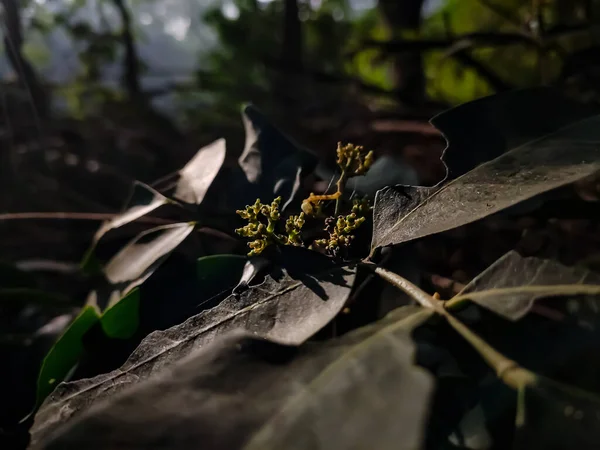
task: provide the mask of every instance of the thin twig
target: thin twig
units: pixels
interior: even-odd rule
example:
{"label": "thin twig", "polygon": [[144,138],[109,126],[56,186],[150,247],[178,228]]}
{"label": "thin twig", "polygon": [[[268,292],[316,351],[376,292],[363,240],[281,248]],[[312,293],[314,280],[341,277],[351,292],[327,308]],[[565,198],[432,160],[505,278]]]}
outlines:
{"label": "thin twig", "polygon": [[434,311],[445,318],[455,331],[459,333],[480,355],[495,372],[499,379],[512,388],[518,390],[525,386],[533,383],[536,379],[536,375],[520,366],[514,361],[499,352],[455,317],[444,307],[444,303],[425,292],[399,275],[382,268],[373,263],[361,263],[364,267],[368,268],[396,287],[410,295],[422,305]]}
{"label": "thin twig", "polygon": [[[17,220],[78,220],[99,221],[110,220],[117,216],[117,213],[101,213],[79,212],[22,212],[18,213],[6,213],[0,214],[0,221]],[[174,222],[171,220],[163,219],[155,217],[142,217],[136,220],[143,223],[156,224],[170,224]]]}

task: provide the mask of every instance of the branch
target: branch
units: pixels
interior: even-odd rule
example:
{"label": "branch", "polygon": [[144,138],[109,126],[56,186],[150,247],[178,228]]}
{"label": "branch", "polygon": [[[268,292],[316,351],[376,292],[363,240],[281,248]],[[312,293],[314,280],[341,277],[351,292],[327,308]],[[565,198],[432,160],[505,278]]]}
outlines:
{"label": "branch", "polygon": [[402,94],[397,90],[388,90],[353,77],[328,73],[315,69],[304,67],[292,67],[278,59],[267,57],[262,60],[267,68],[288,72],[292,72],[297,75],[302,75],[310,77],[316,82],[348,84],[354,86],[367,93],[388,97],[399,98]]}
{"label": "branch", "polygon": [[21,22],[21,16],[17,0],[1,0],[1,4],[3,9],[3,21],[2,25],[4,37],[4,47],[9,61],[21,84],[31,97],[31,101],[37,109],[33,113],[38,114],[43,118],[47,117],[49,113],[49,101],[47,93],[43,88],[32,65],[31,65],[22,52],[23,40],[23,32]]}
{"label": "branch", "polygon": [[[19,213],[6,213],[0,214],[0,221],[17,220],[78,220],[99,221],[110,220],[117,216],[117,213],[100,213],[78,212],[23,212]],[[141,223],[158,224],[172,224],[174,221],[153,217],[142,217],[136,220]]]}
{"label": "branch", "polygon": [[390,53],[415,52],[421,52],[435,50],[441,50],[458,45],[465,46],[494,47],[510,45],[521,44],[537,47],[540,45],[533,38],[524,33],[504,33],[482,32],[475,32],[457,36],[452,38],[414,39],[383,41],[379,40],[367,40],[362,42],[362,47],[359,51],[371,48],[377,48]]}
{"label": "branch", "polygon": [[[480,76],[485,79],[492,88],[497,92],[501,92],[509,90],[513,87],[499,76],[490,68],[474,56],[468,47],[472,46],[467,42],[463,42],[464,45],[456,44],[446,52],[446,56],[451,56],[460,63],[475,70],[478,74]],[[446,30],[446,38],[452,40],[456,38],[451,28],[451,22],[449,16],[446,14],[443,16]]]}
{"label": "branch", "polygon": [[131,28],[131,17],[130,13],[126,7],[123,0],[112,0],[120,15],[122,23],[122,32],[121,34],[125,48],[124,57],[124,83],[127,90],[131,97],[138,100],[141,94],[140,81],[140,70],[139,61],[133,35]]}

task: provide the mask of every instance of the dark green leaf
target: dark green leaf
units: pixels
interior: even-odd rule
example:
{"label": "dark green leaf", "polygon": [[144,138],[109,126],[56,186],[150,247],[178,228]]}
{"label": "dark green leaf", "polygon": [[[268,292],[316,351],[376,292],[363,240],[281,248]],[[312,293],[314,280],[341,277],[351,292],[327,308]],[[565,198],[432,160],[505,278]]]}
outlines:
{"label": "dark green leaf", "polygon": [[49,409],[40,411],[33,429],[32,441],[46,448],[79,448],[94,449],[120,447],[134,449],[150,448],[179,449],[202,446],[218,449],[345,449],[416,449],[422,447],[433,383],[430,374],[413,364],[415,348],[409,335],[433,314],[416,307],[405,307],[395,311],[381,321],[325,343],[307,343],[298,349],[252,338],[246,334],[232,333],[215,341],[168,372],[106,403],[51,435],[43,421],[52,419]]}
{"label": "dark green leaf", "polygon": [[600,295],[600,275],[583,268],[565,266],[557,262],[533,257],[522,258],[516,251],[511,251],[502,257],[470,283],[456,296],[450,301],[457,303],[467,299],[489,309],[507,319],[512,320],[519,320],[528,313],[537,300],[553,297],[569,297],[571,302],[581,303],[585,302],[585,298],[576,299],[571,297],[590,295]]}
{"label": "dark green leaf", "polygon": [[356,271],[354,267],[330,265],[320,273],[293,278],[286,272],[281,273],[278,282],[269,275],[263,284],[250,288],[239,296],[231,295],[216,307],[205,311],[170,329],[153,333],[146,338],[120,369],[107,374],[61,386],[40,414],[38,427],[45,428],[59,410],[68,411],[64,419],[89,407],[91,403],[111,395],[127,386],[145,379],[163,368],[180,360],[194,349],[205,346],[219,336],[235,330],[245,330],[253,335],[286,345],[298,345],[313,335],[334,318],[343,307],[351,291]]}
{"label": "dark green leaf", "polygon": [[[524,92],[490,97],[445,113],[434,124],[441,126],[452,147],[457,146],[464,152],[464,160],[457,152],[451,161],[455,169],[449,164],[449,176],[445,184],[429,188],[396,186],[386,188],[378,192],[375,200],[372,248],[398,244],[461,226],[498,212],[551,190],[584,178],[600,170],[600,115],[588,117],[589,108],[582,106],[580,110],[567,101],[553,101],[557,96],[550,91],[540,90],[535,96]],[[474,132],[476,146],[469,144],[469,132],[479,128],[492,131],[485,142],[479,132]],[[541,113],[546,122],[541,124],[538,113],[523,117],[515,111],[529,111],[533,109]],[[501,117],[506,128],[498,128],[493,121]],[[478,116],[478,120],[471,124],[464,120]]]}
{"label": "dark green leaf", "polygon": [[178,223],[157,227],[139,234],[108,262],[104,268],[104,274],[109,285],[93,291],[88,298],[88,303],[98,305],[103,310],[112,306],[133,288],[141,284],[148,279],[173,250],[183,242],[194,229],[195,223]]}
{"label": "dark green leaf", "polygon": [[105,310],[100,318],[100,323],[105,335],[111,338],[124,339],[128,339],[137,331],[139,324],[139,311],[140,293],[138,288],[135,288],[127,294],[115,304]]}
{"label": "dark green leaf", "polygon": [[600,448],[600,399],[597,395],[557,383],[539,376],[535,383],[524,387],[520,393],[517,415],[517,429],[514,450],[533,450],[537,449],[568,450],[574,449],[593,450]]}
{"label": "dark green leaf", "polygon": [[271,124],[257,108],[252,105],[244,105],[242,114],[246,135],[245,149],[239,159],[239,164],[248,182],[258,187],[257,196],[269,200],[278,196],[283,196],[282,211],[292,201],[300,187],[300,179],[316,168],[317,159],[314,155],[294,142]]}
{"label": "dark green leaf", "polygon": [[223,277],[233,282],[226,284],[234,285],[239,281],[240,277],[247,260],[245,256],[229,254],[224,254],[220,255],[214,255],[203,257],[198,259],[196,265],[199,283],[209,283],[214,282],[215,277]]}
{"label": "dark green leaf", "polygon": [[196,154],[183,168],[179,173],[179,177],[174,195],[175,198],[184,202],[198,205],[202,203],[207,192],[221,168],[225,159],[226,149],[226,143],[224,139],[220,139],[199,150]]}
{"label": "dark green leaf", "polygon": [[82,337],[99,319],[99,315],[97,311],[94,307],[88,305],[84,307],[80,313],[58,339],[44,359],[38,376],[37,385],[36,405],[40,405],[42,402],[67,375],[72,368],[76,365],[83,351]]}
{"label": "dark green leaf", "polygon": [[200,258],[197,261],[197,273],[203,300],[206,301],[226,290],[229,295],[243,276],[244,269],[248,261],[246,257],[238,255],[225,255],[213,255]]}

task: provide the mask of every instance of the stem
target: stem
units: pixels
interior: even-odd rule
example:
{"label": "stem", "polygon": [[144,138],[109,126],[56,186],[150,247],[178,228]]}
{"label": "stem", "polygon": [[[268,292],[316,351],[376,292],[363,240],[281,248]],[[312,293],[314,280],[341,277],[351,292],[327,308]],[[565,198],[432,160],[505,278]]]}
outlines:
{"label": "stem", "polygon": [[443,315],[451,326],[456,331],[475,349],[491,368],[495,370],[497,377],[510,387],[517,390],[528,384],[532,384],[536,378],[535,374],[519,366],[518,363],[504,356],[452,315],[449,311],[444,309]]}
{"label": "stem", "polygon": [[336,198],[335,209],[335,213],[334,211],[335,216],[338,216],[341,205],[341,198],[343,191],[344,191],[347,180],[346,171],[342,170],[340,177],[337,182],[336,184],[338,197]]}
{"label": "stem", "polygon": [[376,264],[363,262],[362,266],[371,270],[383,279],[414,298],[418,303],[427,308],[438,310],[443,310],[443,307],[440,301],[433,298],[428,294],[404,278],[397,274],[381,267],[377,266]]}
{"label": "stem", "polygon": [[[499,379],[512,388],[517,390],[533,382],[537,379],[535,374],[519,366],[518,363],[504,356],[455,317],[446,309],[441,301],[434,298],[407,280],[395,273],[380,267],[373,263],[362,262],[361,266],[369,269],[391,284],[410,295],[424,307],[432,309],[446,319],[452,328],[462,336],[477,352],[496,373]],[[458,301],[455,305],[461,304]]]}
{"label": "stem", "polygon": [[[34,220],[38,219],[43,220],[49,219],[60,220],[84,220],[99,221],[110,220],[119,215],[116,213],[98,213],[76,212],[24,212],[22,213],[10,213],[0,214],[0,221],[13,220]],[[136,220],[143,223],[161,224],[170,224],[174,222],[168,220],[154,217],[142,217]]]}

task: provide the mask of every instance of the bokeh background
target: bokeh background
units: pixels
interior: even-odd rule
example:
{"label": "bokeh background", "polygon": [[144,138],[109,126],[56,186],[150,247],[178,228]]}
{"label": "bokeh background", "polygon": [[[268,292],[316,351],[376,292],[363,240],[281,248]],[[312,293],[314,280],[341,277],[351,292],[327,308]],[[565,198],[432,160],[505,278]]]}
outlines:
{"label": "bokeh background", "polygon": [[[587,102],[597,102],[600,31],[595,23],[600,13],[600,1],[589,0],[195,0],[2,0],[3,40],[0,55],[0,93],[0,212],[53,211],[111,212],[122,206],[124,194],[134,179],[151,182],[179,168],[198,148],[221,136],[228,140],[228,158],[233,161],[242,150],[243,130],[239,112],[242,102],[253,102],[295,140],[330,158],[337,141],[350,141],[399,158],[416,170],[421,184],[435,183],[445,174],[439,158],[445,142],[427,120],[444,109],[488,94],[521,87],[552,84]],[[72,224],[24,223],[0,222],[0,241],[5,258],[39,256],[41,248],[56,259],[79,257]],[[37,248],[26,248],[34,231]],[[54,227],[52,232],[37,233],[40,226]],[[65,244],[66,232],[72,245]]]}

